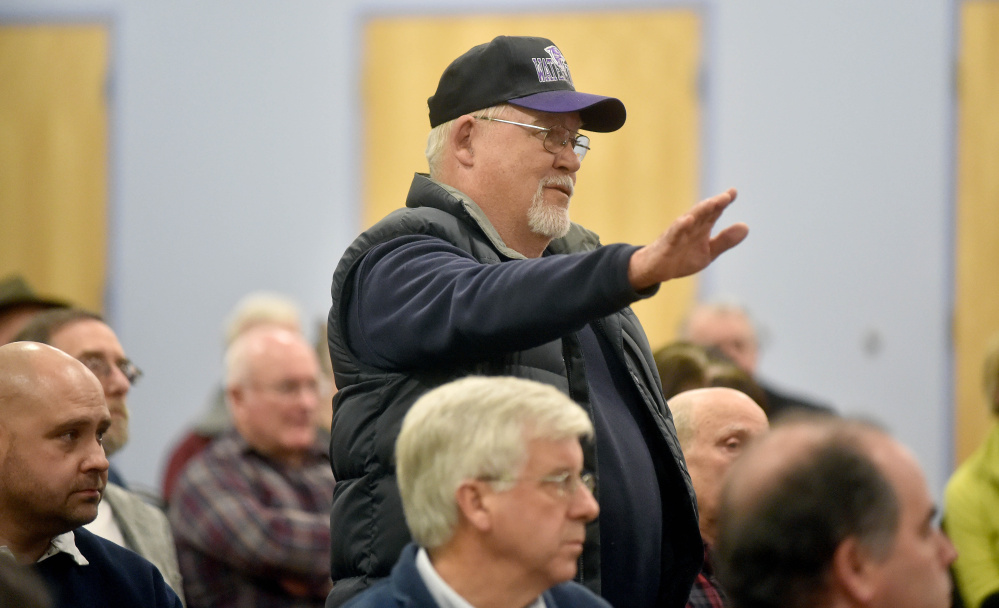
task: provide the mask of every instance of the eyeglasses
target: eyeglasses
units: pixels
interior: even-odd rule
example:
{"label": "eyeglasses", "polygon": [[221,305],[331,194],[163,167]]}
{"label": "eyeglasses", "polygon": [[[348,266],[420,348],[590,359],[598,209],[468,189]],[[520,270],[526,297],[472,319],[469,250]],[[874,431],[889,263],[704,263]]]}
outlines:
{"label": "eyeglasses", "polygon": [[105,380],[111,376],[112,370],[112,365],[118,368],[126,378],[130,384],[134,384],[142,376],[143,372],[128,359],[122,359],[111,364],[105,357],[95,354],[93,355],[84,355],[78,359],[83,364],[98,377]]}
{"label": "eyeglasses", "polygon": [[297,397],[300,393],[304,392],[311,396],[316,396],[320,393],[320,388],[318,380],[284,380],[273,384],[263,385],[259,385],[255,387],[259,390],[263,390],[272,392],[283,398]]}
{"label": "eyeglasses", "polygon": [[[581,485],[591,493],[595,491],[595,477],[592,473],[586,472],[577,474],[566,471],[562,473],[554,474],[542,477],[536,479],[539,483],[552,485],[555,489],[557,495],[561,498],[570,498],[574,496],[578,487]],[[482,481],[511,483],[521,480],[517,478],[499,477],[501,478],[482,478]]]}
{"label": "eyeglasses", "polygon": [[571,142],[573,150],[581,162],[589,149],[590,139],[585,135],[572,136],[570,131],[559,125],[544,127],[501,119],[482,116],[475,116],[476,119],[497,122],[519,126],[546,133],[543,144],[548,153],[558,154]]}

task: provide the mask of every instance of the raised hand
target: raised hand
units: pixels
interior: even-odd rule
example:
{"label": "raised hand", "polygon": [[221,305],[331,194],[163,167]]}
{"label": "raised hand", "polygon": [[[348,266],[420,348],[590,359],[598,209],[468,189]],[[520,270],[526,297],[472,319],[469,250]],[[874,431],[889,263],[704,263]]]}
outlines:
{"label": "raised hand", "polygon": [[733,202],[737,194],[734,188],[700,202],[678,218],[652,243],[633,253],[629,266],[629,281],[636,290],[641,290],[661,282],[694,274],[705,268],[721,254],[740,243],[748,234],[748,226],[743,223],[733,224],[712,237],[711,233],[715,224],[727,206]]}

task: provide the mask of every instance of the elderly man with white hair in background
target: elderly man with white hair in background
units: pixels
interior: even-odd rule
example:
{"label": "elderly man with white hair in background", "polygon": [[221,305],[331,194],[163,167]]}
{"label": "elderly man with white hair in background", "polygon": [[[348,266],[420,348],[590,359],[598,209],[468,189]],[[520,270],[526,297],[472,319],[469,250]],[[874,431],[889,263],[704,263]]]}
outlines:
{"label": "elderly man with white hair in background", "polygon": [[170,519],[174,530],[189,608],[268,607],[322,607],[331,586],[328,561],[330,534],[329,518],[334,482],[324,441],[318,439],[314,419],[319,393],[319,368],[315,353],[300,333],[270,324],[248,329],[233,341],[226,354],[226,392],[235,428],[218,437],[186,466],[170,499]]}
{"label": "elderly man with white hair in background", "polygon": [[405,417],[396,445],[397,472],[405,519],[415,541],[406,547],[390,576],[346,604],[352,608],[398,607],[425,608],[469,606],[481,607],[608,607],[605,601],[573,581],[586,532],[586,524],[597,517],[599,508],[592,494],[592,473],[583,470],[582,441],[592,441],[593,426],[584,410],[555,388],[528,380],[506,377],[470,377],[436,388],[417,401]]}

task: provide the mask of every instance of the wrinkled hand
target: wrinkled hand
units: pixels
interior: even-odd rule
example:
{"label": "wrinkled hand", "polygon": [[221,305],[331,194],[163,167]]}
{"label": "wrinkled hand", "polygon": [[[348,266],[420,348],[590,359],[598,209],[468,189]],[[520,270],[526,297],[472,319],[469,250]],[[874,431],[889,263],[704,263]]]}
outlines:
{"label": "wrinkled hand", "polygon": [[632,255],[627,276],[633,288],[641,290],[671,279],[692,275],[705,268],[721,254],[740,243],[748,234],[748,225],[737,223],[723,230],[712,238],[711,233],[715,224],[727,206],[733,202],[736,196],[736,189],[730,189],[725,192],[698,203],[685,214],[677,219],[652,243],[638,250]]}

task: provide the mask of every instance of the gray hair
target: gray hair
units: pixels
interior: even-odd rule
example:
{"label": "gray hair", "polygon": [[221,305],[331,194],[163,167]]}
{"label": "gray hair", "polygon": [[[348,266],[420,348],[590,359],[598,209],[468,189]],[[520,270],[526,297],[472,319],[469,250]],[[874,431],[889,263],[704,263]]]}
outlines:
{"label": "gray hair", "polygon": [[445,544],[452,536],[458,521],[458,509],[454,494],[464,481],[472,479],[496,479],[516,476],[527,460],[527,444],[531,439],[561,440],[569,438],[592,438],[593,426],[586,412],[568,397],[551,386],[528,380],[509,377],[467,377],[434,389],[418,399],[404,419],[396,445],[397,475],[405,518],[414,540],[424,548],[433,549]]}
{"label": "gray hair", "polygon": [[[436,179],[439,174],[444,150],[452,132],[454,120],[450,120],[435,127],[429,132],[425,153],[428,163],[430,177]],[[504,103],[475,112],[473,115],[493,118],[498,117],[508,105]]]}
{"label": "gray hair", "polygon": [[301,316],[298,305],[291,299],[278,293],[260,291],[248,294],[239,301],[230,313],[225,324],[225,342],[228,347],[240,334],[257,325],[266,324],[281,325],[301,333]]}
{"label": "gray hair", "polygon": [[227,388],[245,385],[251,380],[251,376],[255,371],[255,360],[274,340],[289,341],[297,341],[306,347],[310,353],[314,352],[312,348],[300,333],[282,325],[266,323],[253,326],[245,330],[234,338],[226,350],[224,358],[225,372],[225,384]]}

